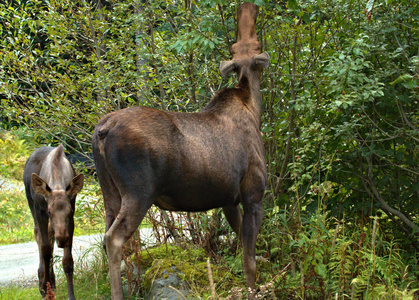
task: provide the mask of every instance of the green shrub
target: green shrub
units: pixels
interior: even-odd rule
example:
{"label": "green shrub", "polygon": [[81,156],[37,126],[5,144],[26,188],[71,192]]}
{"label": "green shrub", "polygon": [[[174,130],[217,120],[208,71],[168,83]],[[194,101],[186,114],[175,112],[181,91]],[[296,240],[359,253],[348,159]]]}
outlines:
{"label": "green shrub", "polygon": [[31,152],[31,147],[23,140],[16,138],[12,133],[8,132],[0,133],[0,174],[8,178],[12,178],[18,180],[22,180],[24,167],[25,163]]}
{"label": "green shrub", "polygon": [[0,224],[3,224],[0,227],[0,245],[25,242],[34,241],[33,226],[33,220],[30,211],[24,192],[17,190],[10,190],[2,189],[0,195]]}

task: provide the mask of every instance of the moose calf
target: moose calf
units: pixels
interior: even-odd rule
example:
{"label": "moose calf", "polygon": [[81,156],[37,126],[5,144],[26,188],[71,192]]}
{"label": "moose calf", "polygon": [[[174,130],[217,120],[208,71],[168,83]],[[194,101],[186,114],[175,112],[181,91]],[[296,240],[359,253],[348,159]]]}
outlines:
{"label": "moose calf", "polygon": [[63,266],[67,281],[68,295],[68,299],[75,300],[73,284],[73,270],[72,243],[74,228],[74,222],[75,202],[77,193],[82,190],[84,178],[83,174],[77,175],[73,167],[66,157],[63,150],[63,146],[54,147],[42,147],[34,151],[27,161],[25,166],[23,178],[27,200],[34,220],[34,231],[39,250],[40,263],[38,268],[39,290],[44,298],[46,295],[48,281],[53,289],[55,289],[55,276],[51,259],[53,254],[54,240],[56,240],[58,247],[64,248],[64,255],[62,260]]}

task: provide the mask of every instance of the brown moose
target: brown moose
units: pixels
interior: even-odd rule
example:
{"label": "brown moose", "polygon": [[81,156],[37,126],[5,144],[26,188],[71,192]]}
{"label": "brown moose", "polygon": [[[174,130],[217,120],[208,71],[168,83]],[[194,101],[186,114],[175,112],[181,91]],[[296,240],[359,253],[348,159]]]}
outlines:
{"label": "brown moose", "polygon": [[254,289],[256,277],[255,248],[256,240],[262,221],[262,201],[267,181],[266,164],[260,127],[261,109],[260,78],[262,68],[269,65],[269,56],[266,52],[261,54],[261,47],[257,39],[255,27],[258,6],[246,2],[238,8],[238,40],[232,47],[233,60],[221,63],[220,69],[223,76],[233,71],[239,75],[237,87],[219,90],[199,113],[182,113],[163,111],[146,107],[132,107],[105,115],[95,128],[92,144],[95,164],[104,199],[106,214],[106,230],[104,242],[109,262],[112,300],[124,299],[120,271],[123,246],[138,227],[148,210],[153,204],[166,210],[195,212],[221,207],[229,223],[241,240],[243,247],[243,266],[248,287]]}
{"label": "brown moose", "polygon": [[52,289],[55,289],[55,277],[52,259],[54,244],[55,239],[59,248],[64,248],[64,253],[62,261],[63,269],[67,279],[68,299],[75,300],[73,282],[73,268],[72,245],[74,226],[74,222],[75,202],[77,193],[82,189],[84,178],[83,174],[77,175],[73,167],[66,157],[63,150],[63,146],[54,147],[41,147],[34,151],[28,159],[25,166],[23,178],[27,200],[34,220],[34,231],[39,250],[39,255],[40,261],[38,270],[39,286],[39,290],[44,298],[47,294],[47,283],[50,283]]}

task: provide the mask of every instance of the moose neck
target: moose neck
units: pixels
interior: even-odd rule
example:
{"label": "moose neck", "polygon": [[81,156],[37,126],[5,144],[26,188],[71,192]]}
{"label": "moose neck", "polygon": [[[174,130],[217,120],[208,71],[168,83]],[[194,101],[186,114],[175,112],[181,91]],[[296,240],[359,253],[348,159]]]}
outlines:
{"label": "moose neck", "polygon": [[238,24],[238,31],[236,43],[232,45],[231,51],[233,55],[233,59],[242,67],[238,73],[238,87],[244,88],[247,81],[251,101],[247,104],[252,111],[260,127],[261,113],[261,102],[260,83],[261,69],[251,65],[253,64],[248,62],[254,59],[253,58],[261,53],[261,46],[257,39],[256,28],[255,28],[258,10],[256,4],[245,2],[238,8],[237,16]]}
{"label": "moose neck", "polygon": [[257,122],[258,126],[260,126],[261,118],[261,101],[260,82],[260,78],[261,74],[260,70],[251,70],[246,67],[240,71],[237,87],[245,90],[248,89],[250,96],[250,101],[246,103],[247,106],[254,116]]}

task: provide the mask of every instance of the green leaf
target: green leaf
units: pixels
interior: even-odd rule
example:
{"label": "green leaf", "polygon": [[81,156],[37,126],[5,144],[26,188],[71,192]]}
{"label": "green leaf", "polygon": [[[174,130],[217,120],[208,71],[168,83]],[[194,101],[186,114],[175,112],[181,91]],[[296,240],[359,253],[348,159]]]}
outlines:
{"label": "green leaf", "polygon": [[299,8],[299,6],[297,0],[288,0],[288,8],[292,10],[295,10]]}
{"label": "green leaf", "polygon": [[374,5],[374,0],[369,0],[367,3],[366,7],[366,11],[369,12],[371,11]]}
{"label": "green leaf", "polygon": [[404,75],[400,75],[397,79],[390,83],[391,84],[393,85],[394,84],[408,81],[412,79],[414,79],[412,78],[414,77],[409,74],[402,74]]}
{"label": "green leaf", "polygon": [[401,75],[394,81],[389,84],[393,84],[391,85],[398,84],[398,83],[404,86],[405,88],[410,89],[416,89],[414,88],[418,87],[418,79],[409,74],[404,74],[402,75]]}
{"label": "green leaf", "polygon": [[265,5],[264,0],[255,0],[255,2],[254,3],[259,6],[264,6]]}

